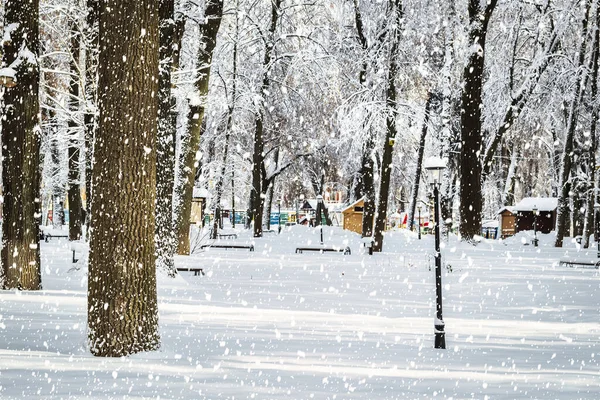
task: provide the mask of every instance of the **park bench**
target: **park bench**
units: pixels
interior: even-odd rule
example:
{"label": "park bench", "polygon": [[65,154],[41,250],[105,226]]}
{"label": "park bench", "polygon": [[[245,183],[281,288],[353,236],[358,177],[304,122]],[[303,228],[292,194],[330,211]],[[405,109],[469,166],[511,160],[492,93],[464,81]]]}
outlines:
{"label": "park bench", "polygon": [[305,251],[329,252],[343,252],[344,255],[350,255],[351,251],[349,247],[344,247],[346,248],[340,247],[318,247],[314,246],[316,247],[300,247],[296,248],[295,253],[300,254],[301,254]]}
{"label": "park bench", "polygon": [[235,239],[239,236],[237,234],[233,233],[231,234],[217,234],[218,238],[223,239]]}
{"label": "park bench", "polygon": [[584,258],[567,257],[559,259],[559,265],[573,268],[577,266],[583,266],[593,267],[598,270],[600,266],[600,259],[596,258]]}
{"label": "park bench", "polygon": [[183,271],[194,272],[194,276],[198,276],[200,275],[204,276],[206,274],[203,272],[203,268],[197,267],[180,267],[176,268],[178,272],[181,271]]}
{"label": "park bench", "polygon": [[232,245],[224,244],[205,244],[200,246],[201,249],[208,248],[213,248],[234,249],[249,249],[250,253],[254,251],[254,246],[252,245],[240,245],[230,244]]}
{"label": "park bench", "polygon": [[47,242],[50,240],[48,239],[57,238],[69,238],[69,235],[67,234],[53,234],[47,233],[49,234],[43,234],[45,242]]}

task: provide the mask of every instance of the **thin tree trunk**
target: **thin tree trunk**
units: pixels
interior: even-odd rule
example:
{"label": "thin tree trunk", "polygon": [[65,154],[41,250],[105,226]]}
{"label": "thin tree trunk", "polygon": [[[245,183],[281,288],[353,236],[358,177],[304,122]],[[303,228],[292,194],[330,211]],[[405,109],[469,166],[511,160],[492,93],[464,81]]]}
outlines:
{"label": "thin tree trunk", "polygon": [[197,169],[200,161],[196,155],[199,148],[204,125],[206,105],[204,98],[208,95],[209,83],[213,53],[216,46],[217,35],[221,24],[223,9],[223,0],[217,0],[207,3],[205,12],[206,22],[201,28],[202,45],[199,51],[197,66],[200,74],[195,83],[195,93],[190,100],[190,107],[188,117],[188,144],[185,148],[181,168],[183,179],[181,191],[181,201],[177,225],[178,232],[177,237],[177,253],[181,255],[188,255],[190,251],[190,240],[189,236],[190,224],[191,204]]}
{"label": "thin tree trunk", "polygon": [[375,179],[374,178],[375,173],[374,166],[374,148],[373,133],[369,132],[367,137],[363,146],[361,167],[362,197],[364,201],[362,221],[362,237],[372,237],[373,231],[376,207]]}
{"label": "thin tree trunk", "polygon": [[482,107],[482,91],[486,37],[488,24],[498,0],[490,0],[483,10],[480,0],[469,0],[469,18],[470,22],[469,43],[472,43],[469,58],[463,72],[464,83],[462,93],[461,132],[462,144],[460,158],[461,173],[460,178],[460,233],[463,240],[469,241],[481,233],[481,217],[483,204],[482,187],[482,168],[480,157],[482,150],[482,121],[481,117]]}
{"label": "thin tree trunk", "polygon": [[512,153],[511,160],[506,179],[503,200],[503,205],[509,206],[513,206],[515,203],[515,192],[517,173],[517,160],[519,156],[519,148],[517,147],[512,149]]}
{"label": "thin tree trunk", "polygon": [[397,132],[396,123],[397,104],[396,103],[397,94],[396,81],[398,73],[398,50],[401,37],[403,12],[403,5],[401,0],[390,0],[390,9],[393,10],[393,27],[391,36],[390,63],[387,80],[386,107],[387,111],[386,130],[386,137],[383,146],[382,166],[380,170],[381,174],[378,204],[374,232],[374,240],[373,251],[377,252],[381,252],[383,248],[383,233],[386,227],[388,202],[392,167],[393,149]]}
{"label": "thin tree trunk", "polygon": [[80,109],[79,64],[81,45],[81,32],[79,32],[75,23],[71,23],[70,29],[71,39],[70,48],[71,52],[69,94],[69,109],[71,115],[68,122],[68,135],[69,139],[68,152],[68,190],[69,212],[69,240],[76,241],[81,239],[82,231],[82,203],[80,187],[79,159],[80,157],[80,127],[76,119]]}
{"label": "thin tree trunk", "polygon": [[[356,190],[358,194],[357,199],[362,198],[364,202],[362,220],[362,237],[371,237],[373,234],[373,230],[376,207],[375,178],[374,180],[375,173],[373,157],[374,156],[375,140],[373,130],[365,126],[366,130],[366,137],[363,144],[360,168],[357,179]],[[359,74],[359,83],[361,87],[366,88],[368,69],[368,52],[369,48],[358,0],[353,0],[354,16],[357,33],[357,39],[363,51],[363,60]],[[383,35],[379,44],[383,45]]]}
{"label": "thin tree trunk", "polygon": [[138,352],[154,350],[159,346],[156,274],[155,233],[156,167],[156,148],[158,104],[154,94],[158,92],[159,17],[158,0],[141,0],[135,1],[105,0],[100,19],[99,87],[99,124],[94,151],[94,161],[92,223],[94,228],[91,236],[88,284],[88,321],[90,349],[95,356],[119,357]]}
{"label": "thin tree trunk", "polygon": [[176,240],[174,228],[173,213],[173,200],[175,157],[176,119],[171,115],[176,112],[176,101],[171,92],[171,74],[173,61],[175,24],[174,19],[174,0],[159,0],[160,24],[159,36],[160,40],[159,57],[158,124],[157,147],[157,192],[156,215],[156,233],[157,267],[167,272],[168,276],[176,276],[174,257]]}
{"label": "thin tree trunk", "polygon": [[432,92],[429,91],[425,107],[425,112],[421,134],[420,138],[416,164],[416,169],[411,196],[411,200],[408,217],[408,230],[413,230],[414,226],[414,221],[415,209],[417,206],[422,170],[422,164],[428,127],[430,114],[431,105],[434,96]]}
{"label": "thin tree trunk", "polygon": [[264,127],[264,111],[266,106],[270,83],[271,61],[274,48],[274,36],[279,19],[280,7],[282,0],[272,0],[271,17],[271,21],[267,35],[267,37],[263,38],[266,44],[262,67],[262,80],[260,94],[262,98],[256,106],[255,121],[255,131],[253,143],[252,170],[252,186],[250,200],[250,208],[254,220],[253,237],[262,237],[262,224],[264,201],[262,183],[262,170],[264,143],[263,133]]}
{"label": "thin tree trunk", "polygon": [[4,289],[41,290],[41,278],[39,240],[39,226],[41,213],[39,160],[40,146],[39,125],[39,67],[37,63],[40,48],[39,35],[39,1],[6,0],[4,9],[5,25],[16,24],[7,41],[6,32],[3,42],[2,67],[13,66],[16,74],[16,86],[5,89],[3,100],[1,139],[2,147],[3,219],[1,260],[2,264],[0,282]]}
{"label": "thin tree trunk", "polygon": [[[227,116],[227,120],[225,129],[223,155],[222,153],[221,171],[215,188],[216,194],[215,202],[217,206],[220,206],[223,194],[225,177],[229,151],[229,145],[237,94],[237,54],[239,35],[239,26],[238,15],[236,12],[236,34],[233,47],[233,67],[232,78],[231,101],[228,107]],[[217,231],[215,224],[213,227],[213,239],[216,239]],[[232,208],[234,208],[234,202],[232,202]],[[236,2],[236,10],[237,8],[238,2]]]}
{"label": "thin tree trunk", "polygon": [[562,247],[563,243],[563,239],[567,232],[567,226],[569,210],[570,193],[572,184],[570,178],[573,160],[574,137],[577,124],[579,109],[579,104],[581,99],[583,76],[582,68],[585,62],[587,42],[588,23],[593,0],[587,0],[585,4],[585,14],[582,23],[582,30],[581,41],[578,60],[576,68],[575,95],[570,108],[565,141],[562,157],[556,224],[556,230],[557,234],[555,242],[555,247]]}
{"label": "thin tree trunk", "polygon": [[86,240],[89,240],[91,214],[92,192],[92,182],[93,148],[97,123],[96,119],[97,109],[97,87],[98,47],[99,36],[98,31],[99,5],[98,0],[86,0],[87,11],[86,22],[86,58],[85,81],[85,93],[86,99],[84,119],[85,169],[86,220]]}
{"label": "thin tree trunk", "polygon": [[592,76],[591,81],[591,98],[592,108],[590,134],[590,146],[588,156],[588,161],[589,181],[587,195],[587,205],[584,224],[584,248],[588,248],[590,244],[590,237],[594,230],[594,205],[597,201],[596,186],[596,170],[597,134],[598,108],[597,104],[598,86],[598,75],[600,67],[599,55],[600,51],[600,13],[597,9],[595,25],[593,48],[593,53],[591,63]]}

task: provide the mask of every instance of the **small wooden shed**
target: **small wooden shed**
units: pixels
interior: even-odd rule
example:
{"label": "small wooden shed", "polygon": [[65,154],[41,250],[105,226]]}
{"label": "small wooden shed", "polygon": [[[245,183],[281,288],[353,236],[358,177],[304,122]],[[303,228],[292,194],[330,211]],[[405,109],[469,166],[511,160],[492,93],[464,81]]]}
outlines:
{"label": "small wooden shed", "polygon": [[202,224],[204,216],[204,209],[208,195],[207,190],[202,188],[194,187],[193,190],[190,217],[190,223],[195,224]]}
{"label": "small wooden shed", "polygon": [[502,238],[513,236],[516,232],[516,213],[513,206],[506,206],[501,209],[498,213],[500,217],[500,234]]}
{"label": "small wooden shed", "polygon": [[364,200],[362,198],[342,210],[343,220],[343,229],[352,231],[362,235],[362,224],[364,205]]}
{"label": "small wooden shed", "polygon": [[527,198],[523,198],[514,208],[516,215],[516,232],[526,231],[534,229],[534,222],[536,219],[533,210],[537,208],[537,215],[536,228],[538,232],[545,233],[549,233],[554,230],[557,216],[558,198],[537,198],[529,197]]}

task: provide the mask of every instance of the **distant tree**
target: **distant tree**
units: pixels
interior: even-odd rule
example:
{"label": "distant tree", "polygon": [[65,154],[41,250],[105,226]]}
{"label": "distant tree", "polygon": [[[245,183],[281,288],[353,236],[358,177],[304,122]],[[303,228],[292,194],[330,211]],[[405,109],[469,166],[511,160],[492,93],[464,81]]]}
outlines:
{"label": "distant tree", "polygon": [[159,0],[160,14],[160,46],[159,55],[160,59],[158,100],[159,104],[157,150],[157,204],[156,211],[157,267],[168,272],[171,276],[175,276],[174,261],[174,256],[176,240],[173,217],[173,201],[175,158],[176,126],[176,119],[173,114],[176,113],[176,100],[171,91],[172,84],[171,75],[173,64],[173,58],[175,50],[175,34],[176,26],[174,12],[174,0]]}
{"label": "distant tree", "polygon": [[390,192],[390,182],[393,165],[393,154],[397,131],[396,121],[398,92],[396,82],[398,75],[399,47],[402,34],[403,6],[402,0],[389,0],[390,21],[389,34],[390,47],[389,54],[389,67],[387,79],[386,100],[386,107],[387,111],[386,122],[386,135],[383,143],[381,175],[379,191],[377,211],[373,236],[374,243],[373,247],[373,251],[381,252],[383,248],[383,232],[385,231],[387,222],[388,200]]}
{"label": "distant tree", "polygon": [[158,0],[102,0],[99,22],[100,45],[98,74],[99,124],[94,148],[92,226],[88,282],[88,320],[90,348],[93,355],[117,357],[143,351],[155,350],[159,345],[156,282],[155,232],[156,168],[156,148],[158,103],[155,96],[158,91],[159,13]]}
{"label": "distant tree", "polygon": [[469,0],[468,9],[470,27],[469,32],[469,48],[468,60],[464,67],[463,78],[461,121],[461,136],[462,144],[460,158],[460,213],[461,219],[460,232],[464,240],[470,240],[476,235],[480,234],[483,202],[481,186],[482,178],[482,168],[480,158],[483,140],[482,131],[482,90],[484,78],[484,69],[486,37],[491,16],[497,4],[497,0],[491,0],[485,3],[478,0]]}
{"label": "distant tree", "polygon": [[558,202],[556,222],[556,229],[557,235],[555,241],[555,247],[562,247],[564,238],[568,229],[567,224],[569,213],[568,209],[571,195],[572,185],[571,175],[574,161],[574,148],[575,134],[580,111],[579,107],[581,99],[582,93],[585,87],[586,76],[585,65],[586,50],[588,43],[588,30],[590,17],[593,3],[598,1],[588,0],[584,4],[584,16],[581,22],[582,26],[578,55],[577,60],[576,79],[574,87],[573,99],[569,107],[564,146],[561,163]]}
{"label": "distant tree", "polygon": [[82,41],[82,33],[73,19],[70,21],[70,49],[71,55],[70,64],[69,87],[69,108],[70,114],[68,122],[68,134],[69,138],[68,153],[68,165],[69,169],[68,176],[69,225],[69,239],[75,241],[80,239],[82,234],[82,212],[83,208],[81,195],[80,180],[80,163],[79,165],[81,143],[80,139],[81,133],[81,125],[79,121],[80,99],[80,78],[79,74],[80,64],[80,57]]}
{"label": "distant tree", "polygon": [[177,238],[177,253],[185,255],[190,253],[189,224],[191,212],[191,204],[197,169],[199,161],[199,147],[205,121],[205,113],[207,105],[206,97],[209,91],[209,85],[213,54],[217,41],[217,37],[223,14],[223,0],[206,1],[205,20],[201,27],[201,47],[198,53],[197,67],[199,72],[195,82],[194,92],[190,98],[190,106],[188,114],[188,120],[185,149],[181,158],[182,162],[181,174],[183,179],[183,187],[179,188],[181,192],[181,204],[178,216],[177,227],[178,231]]}
{"label": "distant tree", "polygon": [[39,117],[40,109],[38,96],[39,84],[39,72],[38,57],[40,48],[39,35],[39,1],[6,0],[4,11],[5,17],[2,62],[5,90],[3,99],[1,140],[2,144],[3,221],[1,258],[2,264],[2,286],[6,289],[36,290],[41,288],[41,279],[39,241],[39,227],[41,214],[39,158],[41,129]]}

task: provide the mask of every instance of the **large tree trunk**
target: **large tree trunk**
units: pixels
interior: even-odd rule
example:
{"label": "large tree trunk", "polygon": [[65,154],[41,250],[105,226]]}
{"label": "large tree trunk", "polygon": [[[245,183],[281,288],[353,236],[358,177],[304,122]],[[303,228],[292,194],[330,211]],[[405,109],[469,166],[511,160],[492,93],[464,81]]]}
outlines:
{"label": "large tree trunk", "polygon": [[414,221],[415,209],[417,206],[419,190],[420,190],[420,183],[422,172],[422,162],[424,153],[425,145],[429,122],[429,118],[431,106],[434,96],[433,92],[429,91],[427,100],[425,106],[425,112],[417,156],[416,165],[416,169],[412,191],[409,211],[408,216],[408,229],[411,230],[414,228]]}
{"label": "large tree trunk", "polygon": [[578,61],[575,72],[576,78],[574,88],[575,91],[573,100],[570,108],[561,166],[558,202],[556,224],[556,230],[557,234],[555,242],[555,247],[562,247],[564,237],[567,233],[568,225],[570,194],[572,183],[570,178],[573,161],[574,137],[577,125],[579,110],[579,104],[581,99],[583,82],[584,82],[582,67],[584,67],[587,44],[588,23],[593,1],[587,0],[585,6],[585,14],[582,23],[582,33]]}
{"label": "large tree trunk", "polygon": [[90,347],[92,355],[118,357],[142,351],[155,350],[159,345],[156,278],[155,234],[156,167],[157,101],[153,94],[158,92],[158,41],[159,35],[158,0],[140,0],[136,1],[104,0],[100,19],[99,90],[99,124],[94,151],[94,161],[92,223],[88,285],[88,320]]}
{"label": "large tree trunk", "polygon": [[70,29],[71,39],[70,48],[71,52],[69,94],[69,108],[71,115],[68,122],[68,134],[69,138],[68,153],[68,164],[69,168],[68,175],[69,226],[69,240],[76,241],[81,239],[82,231],[82,203],[80,187],[80,166],[79,162],[80,154],[80,127],[76,119],[80,109],[79,64],[79,57],[81,49],[81,35],[75,23],[71,23]]}
{"label": "large tree trunk", "polygon": [[156,235],[157,267],[165,271],[171,276],[175,276],[174,256],[176,241],[173,217],[173,202],[175,154],[176,121],[171,114],[176,112],[176,101],[171,92],[171,75],[173,60],[175,24],[174,17],[174,0],[159,0],[160,36],[159,62],[158,121],[157,150],[157,193],[156,216]]}
{"label": "large tree trunk", "polygon": [[482,122],[481,118],[482,104],[482,89],[484,69],[485,46],[488,23],[498,0],[492,0],[488,2],[486,8],[482,9],[480,0],[469,0],[469,18],[470,22],[469,43],[471,43],[471,53],[463,71],[462,109],[461,116],[461,136],[462,144],[460,158],[460,233],[463,240],[469,241],[481,232],[481,218],[483,202],[482,189],[482,168],[480,157],[482,150]]}
{"label": "large tree trunk", "polygon": [[266,106],[270,83],[271,61],[274,48],[274,36],[279,18],[280,8],[282,0],[272,0],[271,21],[267,35],[263,40],[265,41],[265,50],[262,67],[262,80],[260,94],[263,97],[256,106],[255,121],[255,131],[253,143],[252,172],[252,187],[250,199],[250,207],[254,222],[253,233],[254,237],[262,237],[262,223],[264,203],[262,181],[262,170],[264,143],[263,135],[264,125],[264,111]]}
{"label": "large tree trunk", "polygon": [[197,67],[200,72],[195,85],[195,93],[190,100],[190,108],[188,116],[188,143],[185,147],[181,169],[183,178],[183,186],[181,190],[181,202],[177,225],[178,232],[177,237],[177,253],[181,255],[188,255],[190,251],[190,240],[189,236],[190,224],[191,204],[197,168],[200,160],[195,159],[199,148],[206,107],[205,100],[208,93],[213,52],[216,46],[216,41],[223,14],[223,0],[216,0],[208,3],[205,11],[206,23],[201,26],[202,47],[199,51]]}
{"label": "large tree trunk", "polygon": [[377,211],[374,230],[374,240],[373,251],[377,252],[381,252],[383,248],[383,233],[386,227],[388,202],[392,167],[393,149],[397,132],[396,123],[397,104],[396,103],[397,93],[396,82],[398,71],[398,50],[401,37],[403,12],[403,5],[401,0],[390,0],[390,8],[392,11],[393,24],[391,37],[390,62],[387,80],[386,105],[387,112],[386,129],[386,136],[383,146],[382,166],[380,170],[381,175]]}
{"label": "large tree trunk", "polygon": [[41,212],[39,159],[40,137],[39,102],[38,98],[39,84],[39,67],[37,63],[39,52],[39,1],[7,0],[4,7],[5,26],[17,26],[10,34],[10,41],[5,33],[3,44],[2,66],[15,69],[16,86],[5,89],[3,101],[1,139],[2,147],[3,219],[1,260],[2,264],[0,282],[4,289],[36,290],[41,288],[41,279],[39,241],[39,227]]}

